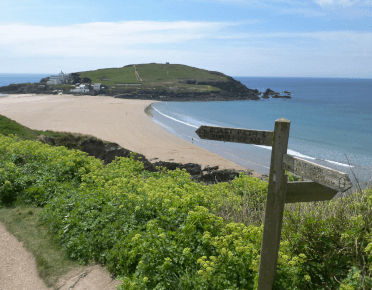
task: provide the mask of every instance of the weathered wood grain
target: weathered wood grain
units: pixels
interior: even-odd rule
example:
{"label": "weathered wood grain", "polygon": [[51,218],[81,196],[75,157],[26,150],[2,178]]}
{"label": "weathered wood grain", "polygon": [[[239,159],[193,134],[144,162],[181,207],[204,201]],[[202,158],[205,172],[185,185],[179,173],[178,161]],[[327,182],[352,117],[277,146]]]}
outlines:
{"label": "weathered wood grain", "polygon": [[261,252],[259,270],[258,290],[271,290],[275,281],[278,256],[283,217],[284,206],[286,197],[287,177],[284,170],[282,168],[282,162],[283,156],[287,153],[290,125],[290,121],[283,118],[281,118],[275,121],[274,136],[270,167],[268,191],[266,205],[262,242],[261,243]]}
{"label": "weathered wood grain", "polygon": [[[332,199],[339,191],[344,191],[352,187],[351,181],[346,173],[340,172],[287,154],[290,125],[290,120],[281,118],[275,121],[274,131],[247,130],[246,129],[217,127],[209,126],[200,126],[195,132],[202,139],[229,142],[249,144],[272,146],[272,150],[266,206],[263,234],[261,244],[261,253],[259,271],[258,290],[271,290],[275,281],[283,217],[284,207],[285,203],[289,203],[319,201],[324,201]],[[309,179],[313,181],[288,182],[285,173],[285,169],[300,176],[304,179]]]}
{"label": "weathered wood grain", "polygon": [[347,174],[333,169],[310,162],[300,158],[285,154],[283,158],[283,164],[282,168],[286,170],[296,174],[303,178],[307,179],[336,190],[338,192],[342,192],[347,190],[353,186]]}
{"label": "weathered wood grain", "polygon": [[206,126],[202,125],[195,131],[198,136],[203,139],[228,142],[250,144],[272,146],[274,132],[270,131],[251,130],[235,128],[216,127],[210,126]]}
{"label": "weathered wood grain", "polygon": [[308,202],[321,201],[325,201],[330,200],[337,194],[336,190],[320,184],[316,183],[312,181],[297,181],[295,182],[288,182],[287,187],[285,203]]}

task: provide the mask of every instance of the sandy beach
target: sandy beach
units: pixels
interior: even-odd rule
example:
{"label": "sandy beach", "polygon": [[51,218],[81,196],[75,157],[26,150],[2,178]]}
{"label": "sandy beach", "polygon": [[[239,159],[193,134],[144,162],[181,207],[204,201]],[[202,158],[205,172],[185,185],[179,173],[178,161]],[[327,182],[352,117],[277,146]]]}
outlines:
{"label": "sandy beach", "polygon": [[[0,114],[32,129],[73,132],[92,135],[103,140],[117,143],[124,148],[143,154],[149,160],[156,158],[162,161],[167,161],[185,163],[199,163],[203,168],[208,165],[213,166],[217,165],[222,169],[247,170],[237,164],[205,149],[197,146],[170,133],[159,125],[154,123],[144,111],[147,106],[155,102],[150,100],[138,100],[116,99],[112,97],[100,96],[47,95],[20,94],[22,95],[10,95],[0,98]],[[259,173],[254,172],[254,177],[260,177]]]}
{"label": "sandy beach", "polygon": [[[244,170],[246,169],[226,159],[182,139],[168,132],[162,127],[151,120],[144,110],[155,101],[115,99],[111,97],[95,96],[49,95],[26,95],[10,95],[0,97],[0,114],[32,129],[42,130],[65,131],[92,135],[103,140],[114,142],[125,148],[145,155],[149,160],[156,158],[162,161],[168,161],[200,164],[203,169],[206,165],[213,166],[219,165],[220,169],[231,169]],[[25,249],[21,243],[0,224],[0,254],[6,258],[0,273],[0,284],[8,289],[49,289],[38,275],[35,258]],[[106,269],[98,265],[75,268],[70,271],[58,281],[62,286],[61,290],[68,289],[101,289],[114,290],[115,286],[122,283],[117,280],[113,279]],[[253,172],[253,176],[260,178],[260,174]]]}

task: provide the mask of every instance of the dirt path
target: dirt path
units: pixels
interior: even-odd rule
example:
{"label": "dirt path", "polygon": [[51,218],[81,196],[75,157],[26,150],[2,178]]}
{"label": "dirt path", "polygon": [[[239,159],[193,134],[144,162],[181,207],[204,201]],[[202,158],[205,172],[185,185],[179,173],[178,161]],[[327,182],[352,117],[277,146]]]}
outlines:
{"label": "dirt path", "polygon": [[97,264],[73,269],[60,279],[55,287],[48,288],[39,276],[34,256],[23,247],[23,243],[18,241],[16,237],[9,233],[4,225],[0,222],[0,255],[1,259],[0,266],[0,290],[52,290],[56,289],[61,290],[115,290],[115,286],[120,284],[121,282],[113,279],[108,271],[103,267]]}
{"label": "dirt path", "polygon": [[133,68],[134,66],[135,74],[137,81],[141,81],[142,83],[142,80],[139,75],[135,65],[134,64]]}

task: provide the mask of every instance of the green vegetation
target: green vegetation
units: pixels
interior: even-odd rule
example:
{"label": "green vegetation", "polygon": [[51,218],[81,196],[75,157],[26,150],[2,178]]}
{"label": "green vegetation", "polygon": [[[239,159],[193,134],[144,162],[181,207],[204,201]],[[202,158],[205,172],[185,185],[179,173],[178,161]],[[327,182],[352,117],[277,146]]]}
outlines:
{"label": "green vegetation", "polygon": [[154,83],[161,81],[162,82],[167,82],[175,80],[186,79],[203,79],[223,81],[227,80],[226,76],[219,75],[217,74],[213,74],[209,71],[188,66],[184,65],[174,64],[140,64],[136,66],[139,75],[143,81],[143,82]]}
{"label": "green vegetation", "polygon": [[58,90],[69,91],[72,89],[75,89],[75,86],[66,84],[62,84],[64,85],[53,85],[53,89],[54,88]]}
{"label": "green vegetation", "polygon": [[120,87],[127,89],[136,89],[139,87],[120,86],[124,84],[142,84],[141,88],[148,90],[152,90],[156,87],[156,90],[173,90],[169,87],[176,88],[177,90],[194,91],[218,91],[221,89],[210,86],[202,85],[192,85],[178,82],[179,80],[188,79],[196,79],[211,80],[226,81],[227,77],[221,73],[217,73],[184,65],[172,64],[140,64],[135,66],[138,74],[141,81],[136,78],[134,66],[126,66],[122,68],[117,68],[101,69],[93,71],[82,72],[78,72],[81,79],[88,78],[92,80],[92,83],[101,83],[105,85]]}
{"label": "green vegetation", "polygon": [[7,136],[11,134],[15,134],[22,139],[29,140],[36,140],[39,134],[33,130],[26,127],[4,116],[0,115],[0,133],[6,136]]}
{"label": "green vegetation", "polygon": [[80,149],[77,145],[79,142],[92,136],[88,135],[66,132],[49,131],[49,130],[44,131],[38,130],[33,130],[14,121],[4,116],[0,115],[0,134],[7,136],[13,134],[17,135],[20,139],[34,141],[42,141],[42,136],[49,137],[53,137],[57,146],[63,146],[69,149]]}
{"label": "green vegetation", "polygon": [[[57,264],[67,268],[94,262],[103,264],[123,282],[117,289],[256,289],[267,189],[267,183],[242,174],[232,182],[207,185],[190,181],[190,175],[184,171],[173,171],[163,170],[154,173],[143,171],[143,164],[131,158],[119,158],[105,166],[100,161],[80,151],[57,147],[0,134],[0,220],[25,243],[36,256],[39,272],[49,286],[56,282],[58,277],[68,271]],[[372,285],[372,188],[354,193],[352,197],[336,199],[324,202],[286,204],[285,208],[276,279],[274,289],[370,289]],[[16,132],[24,132],[20,126]],[[295,178],[289,174],[289,181]]]}
{"label": "green vegetation", "polygon": [[220,89],[209,85],[205,87],[207,88],[206,89],[209,91],[219,91]]}
{"label": "green vegetation", "polygon": [[93,71],[79,72],[79,76],[83,81],[83,78],[88,78],[92,80],[92,83],[100,83],[104,85],[108,85],[112,86],[116,84],[141,83],[136,80],[133,66],[127,66],[129,67],[118,68],[100,69]]}

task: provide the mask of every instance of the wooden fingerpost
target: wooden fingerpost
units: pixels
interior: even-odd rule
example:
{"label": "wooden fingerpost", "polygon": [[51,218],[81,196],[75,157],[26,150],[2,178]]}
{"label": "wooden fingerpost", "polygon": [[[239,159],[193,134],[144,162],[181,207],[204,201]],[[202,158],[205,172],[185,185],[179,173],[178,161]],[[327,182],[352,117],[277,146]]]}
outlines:
{"label": "wooden fingerpost", "polygon": [[[344,192],[353,186],[347,174],[324,166],[319,165],[303,159],[289,155],[287,153],[290,125],[290,121],[284,118],[281,118],[275,121],[274,131],[267,131],[236,128],[231,128],[208,126],[201,125],[195,132],[201,139],[237,143],[251,144],[267,146],[272,146],[272,150],[267,198],[260,259],[258,290],[272,290],[275,280],[279,249],[283,217],[284,207],[285,203],[307,202],[331,200],[335,196],[337,192]],[[284,170],[294,173],[304,179],[309,179],[310,181],[287,182],[287,177]]]}
{"label": "wooden fingerpost", "polygon": [[287,178],[285,171],[282,167],[283,157],[287,152],[290,127],[290,121],[284,118],[281,118],[275,121],[274,136],[273,140],[269,178],[268,191],[266,204],[265,217],[261,247],[261,251],[259,269],[259,275],[258,290],[272,290],[273,285],[275,280],[282,225],[284,208],[286,196]]}

